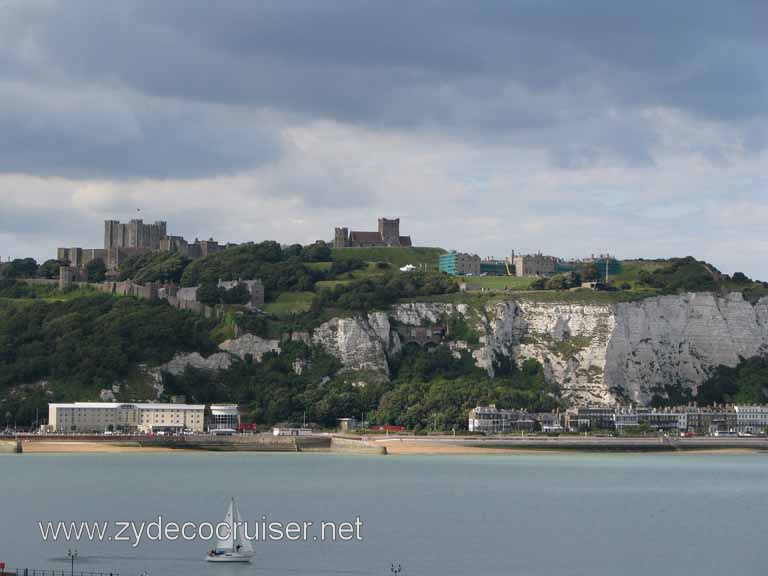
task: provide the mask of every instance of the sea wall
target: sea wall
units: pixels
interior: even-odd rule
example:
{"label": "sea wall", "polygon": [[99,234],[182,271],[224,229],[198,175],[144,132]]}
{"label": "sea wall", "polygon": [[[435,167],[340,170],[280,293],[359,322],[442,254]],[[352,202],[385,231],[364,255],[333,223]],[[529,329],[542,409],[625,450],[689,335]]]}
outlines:
{"label": "sea wall", "polygon": [[0,454],[9,454],[22,453],[22,447],[20,442],[15,440],[11,440],[7,441],[3,440],[4,441],[0,441]]}
{"label": "sea wall", "polygon": [[371,455],[387,455],[387,448],[358,438],[350,438],[334,436],[331,441],[331,452]]}

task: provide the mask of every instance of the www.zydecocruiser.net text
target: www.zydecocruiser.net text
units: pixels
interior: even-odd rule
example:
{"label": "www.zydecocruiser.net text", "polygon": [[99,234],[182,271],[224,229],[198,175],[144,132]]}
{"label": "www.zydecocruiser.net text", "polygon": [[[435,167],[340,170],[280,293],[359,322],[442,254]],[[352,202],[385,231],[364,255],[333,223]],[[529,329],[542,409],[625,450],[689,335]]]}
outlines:
{"label": "www.zydecocruiser.net text", "polygon": [[109,521],[97,522],[75,521],[37,522],[43,542],[53,541],[78,542],[91,541],[125,542],[136,548],[143,542],[179,541],[211,541],[243,538],[250,541],[265,541],[342,542],[363,540],[362,531],[363,523],[359,516],[351,522],[288,522],[268,521],[264,515],[261,520],[230,523],[222,522],[216,524],[207,522],[202,523],[165,521],[162,516],[158,516],[157,520],[137,522],[131,521]]}

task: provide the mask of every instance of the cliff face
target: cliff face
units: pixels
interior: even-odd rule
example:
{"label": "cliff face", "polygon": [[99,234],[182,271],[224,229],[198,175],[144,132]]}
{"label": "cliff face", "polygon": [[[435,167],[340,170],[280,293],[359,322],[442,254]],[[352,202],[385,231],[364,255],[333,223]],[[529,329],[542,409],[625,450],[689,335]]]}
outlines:
{"label": "cliff face", "polygon": [[345,368],[352,370],[380,372],[389,375],[387,355],[398,353],[400,344],[397,334],[392,332],[389,317],[385,312],[375,312],[364,317],[348,318],[335,318],[319,326],[312,334],[312,342],[324,348],[339,359]]}
{"label": "cliff face", "polygon": [[665,386],[670,385],[696,390],[712,368],[720,364],[734,366],[740,358],[768,352],[768,297],[753,306],[736,293],[727,296],[699,293],[653,298],[638,302],[612,305],[569,304],[508,300],[479,310],[463,305],[416,303],[397,305],[388,313],[377,312],[364,317],[331,320],[313,332],[312,341],[337,356],[348,370],[370,370],[388,374],[387,356],[398,352],[403,344],[397,326],[429,326],[443,322],[447,317],[460,316],[477,335],[478,344],[452,340],[448,343],[456,353],[464,348],[471,351],[478,366],[493,374],[494,358],[508,356],[518,360],[534,358],[541,362],[550,378],[559,383],[564,397],[576,405],[610,403],[621,397],[647,404],[654,393],[663,393]]}
{"label": "cliff face", "polygon": [[609,385],[623,391],[632,400],[648,403],[654,391],[667,385],[678,385],[695,390],[706,378],[708,371],[720,364],[734,367],[740,359],[768,353],[768,298],[763,298],[754,306],[735,293],[722,297],[706,293],[666,296],[635,303],[616,305],[616,326],[607,349],[606,380]]}

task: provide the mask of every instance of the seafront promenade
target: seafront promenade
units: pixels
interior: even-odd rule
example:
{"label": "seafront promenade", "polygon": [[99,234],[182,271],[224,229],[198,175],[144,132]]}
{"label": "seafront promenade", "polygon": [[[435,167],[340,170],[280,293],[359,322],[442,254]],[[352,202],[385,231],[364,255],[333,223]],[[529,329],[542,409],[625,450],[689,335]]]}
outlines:
{"label": "seafront promenade", "polygon": [[768,451],[768,438],[754,437],[694,437],[690,438],[663,436],[632,437],[582,436],[563,435],[559,436],[527,435],[523,436],[462,437],[443,436],[427,437],[402,436],[398,437],[366,438],[370,443],[386,445],[389,453],[449,453],[470,452],[539,451],[632,452],[675,452],[744,450],[749,451]]}
{"label": "seafront promenade", "polygon": [[155,435],[31,435],[19,435],[18,440],[6,440],[7,448],[4,452],[31,453],[70,452],[120,452],[190,450],[232,452],[335,452],[369,454],[375,455],[386,454],[386,447],[372,443],[359,437],[349,438],[327,434],[320,434],[300,436],[276,436],[269,434],[241,434],[229,436],[221,436],[204,434],[163,436]]}
{"label": "seafront promenade", "polygon": [[755,451],[768,453],[768,437],[681,437],[659,436],[633,437],[583,436],[562,435],[555,437],[538,435],[481,437],[477,436],[402,436],[320,434],[304,436],[278,436],[254,434],[227,436],[197,435],[189,436],[157,436],[51,435],[45,436],[31,435],[3,442],[2,451],[7,453],[100,452],[178,451],[189,450],[229,452],[331,452],[372,455],[401,454],[496,454],[526,451],[580,452],[685,452],[708,451]]}

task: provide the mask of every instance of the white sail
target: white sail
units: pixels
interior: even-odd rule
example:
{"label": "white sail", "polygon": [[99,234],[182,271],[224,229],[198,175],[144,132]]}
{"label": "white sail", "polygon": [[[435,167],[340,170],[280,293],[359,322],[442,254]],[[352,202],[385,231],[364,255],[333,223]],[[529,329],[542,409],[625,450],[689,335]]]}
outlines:
{"label": "white sail", "polygon": [[[229,504],[224,521],[230,528],[228,531],[228,537],[223,539],[219,539],[217,543],[217,550],[221,550],[230,551],[234,550],[234,536],[233,523],[234,513],[233,508],[234,504],[234,500],[232,499]],[[222,529],[221,532],[226,531]]]}
{"label": "white sail", "polygon": [[240,552],[244,554],[252,554],[253,552],[252,542],[245,537],[245,528],[239,509],[235,503],[235,517],[237,522],[239,523],[239,527],[237,533],[237,537],[238,543],[241,547]]}

